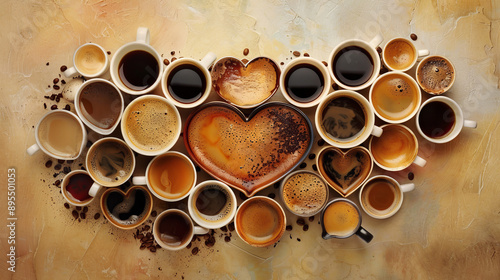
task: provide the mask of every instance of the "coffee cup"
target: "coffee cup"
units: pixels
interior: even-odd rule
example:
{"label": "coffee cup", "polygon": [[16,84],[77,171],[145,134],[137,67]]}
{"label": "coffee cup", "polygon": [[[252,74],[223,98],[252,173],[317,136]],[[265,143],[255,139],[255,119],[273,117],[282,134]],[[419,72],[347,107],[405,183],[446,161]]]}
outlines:
{"label": "coffee cup", "polygon": [[193,190],[188,200],[188,206],[189,214],[196,223],[201,226],[208,229],[215,229],[220,228],[230,223],[234,217],[237,209],[237,200],[235,194],[227,184],[214,180],[208,180],[197,185]]}
{"label": "coffee cup", "polygon": [[216,55],[209,51],[201,61],[190,58],[180,58],[171,63],[166,69],[162,76],[161,81],[162,90],[165,97],[176,106],[180,108],[193,108],[203,103],[208,97],[212,88],[212,81],[210,73],[208,69],[216,59]]}
{"label": "coffee cup", "polygon": [[155,241],[163,248],[165,249],[174,251],[183,249],[190,243],[194,235],[202,235],[208,233],[207,229],[194,225],[190,217],[183,211],[176,209],[169,209],[164,211],[157,216],[153,226],[153,233]]}
{"label": "coffee cup", "polygon": [[416,122],[417,129],[421,136],[427,140],[434,143],[446,143],[454,139],[461,131],[463,127],[476,128],[477,124],[475,121],[465,120],[460,106],[453,100],[444,96],[436,96],[425,101],[417,113]]}
{"label": "coffee cup", "polygon": [[369,42],[356,39],[347,40],[337,45],[332,51],[329,58],[329,65],[328,69],[331,76],[336,84],[344,89],[356,91],[369,87],[374,82],[378,75],[381,64],[380,57],[376,49],[383,40],[382,36],[378,35]]}
{"label": "coffee cup", "polygon": [[350,200],[343,198],[337,198],[330,201],[326,206],[322,212],[321,218],[322,234],[323,239],[337,238],[344,239],[350,237],[355,234],[368,244],[373,239],[373,235],[361,226],[362,221],[362,217],[358,207]]}
{"label": "coffee cup", "polygon": [[156,50],[149,44],[150,40],[150,36],[149,29],[144,27],[139,27],[137,31],[136,41],[128,43],[122,46],[116,51],[111,60],[110,67],[110,72],[112,80],[117,87],[122,91],[128,94],[135,95],[140,95],[148,93],[155,89],[160,82],[163,69],[163,60]]}
{"label": "coffee cup", "polygon": [[403,193],[411,191],[416,187],[413,183],[405,184],[401,185],[394,179],[388,176],[382,175],[377,175],[366,181],[360,190],[359,197],[360,204],[363,210],[370,216],[377,219],[385,219],[394,215],[401,208],[403,201]]}
{"label": "coffee cup", "polygon": [[88,193],[91,196],[95,197],[102,187],[116,187],[121,185],[127,181],[131,176],[134,170],[136,161],[132,151],[123,140],[112,137],[108,137],[97,140],[88,150],[85,162],[87,172],[94,181]]}
{"label": "coffee cup", "polygon": [[94,43],[87,43],[80,46],[75,52],[73,56],[73,64],[74,66],[67,69],[62,73],[68,78],[73,76],[78,73],[88,79],[103,76],[107,72],[109,65],[109,61],[107,53],[102,47]]}
{"label": "coffee cup", "polygon": [[414,44],[409,40],[405,38],[398,37],[390,40],[384,47],[382,53],[382,59],[385,65],[389,70],[396,71],[400,71],[405,72],[412,68],[416,63],[418,59],[423,57],[429,55],[429,51],[425,49],[417,50]]}
{"label": "coffee cup", "polygon": [[419,86],[413,78],[405,73],[397,71],[386,73],[378,77],[372,85],[369,94],[369,100],[374,109],[375,114],[382,120],[388,123],[402,123],[407,121],[413,117],[417,112],[421,103],[421,94]]}
{"label": "coffee cup", "polygon": [[146,185],[154,196],[164,201],[172,202],[181,200],[185,198],[191,193],[193,188],[196,184],[197,176],[196,170],[194,165],[188,157],[181,153],[173,151],[170,151],[157,156],[148,164],[146,171],[145,176],[135,176],[131,179],[134,185]]}
{"label": "coffee cup", "polygon": [[423,168],[426,164],[426,160],[418,156],[418,140],[412,131],[406,126],[399,124],[387,124],[380,127],[384,130],[382,137],[375,138],[374,136],[369,143],[369,149],[372,154],[374,162],[382,169],[390,171],[399,171],[405,169],[413,163]]}
{"label": "coffee cup", "polygon": [[87,142],[87,133],[83,124],[76,114],[66,110],[54,110],[45,114],[39,121],[35,129],[35,134],[36,144],[34,144],[27,149],[27,153],[31,155],[35,154],[38,150],[42,150],[46,154],[53,158],[65,160],[74,160],[79,157]]}
{"label": "coffee cup", "polygon": [[61,193],[65,199],[68,203],[74,206],[85,206],[89,204],[93,201],[94,197],[89,195],[88,192],[93,184],[94,182],[90,176],[87,171],[81,170],[74,170],[67,174],[64,178],[61,184]]}
{"label": "coffee cup", "polygon": [[326,66],[316,59],[308,57],[301,57],[293,60],[286,65],[280,78],[280,85],[281,91],[286,100],[295,106],[304,108],[316,106],[321,100],[325,96],[331,91],[331,79]]}
{"label": "coffee cup", "polygon": [[286,225],[286,217],[284,212],[280,205],[274,200],[268,197],[260,196],[255,196],[244,201],[239,207],[235,216],[235,229],[239,237],[246,243],[255,247],[266,247],[274,244],[279,241],[284,233]]}
{"label": "coffee cup", "polygon": [[97,78],[86,81],[79,89],[75,97],[75,109],[78,115],[85,125],[86,125],[94,131],[102,135],[109,135],[115,130],[118,125],[124,109],[124,102],[123,97],[119,89],[112,83],[103,79]]}
{"label": "coffee cup", "polygon": [[121,132],[124,140],[134,151],[140,154],[148,156],[154,156],[162,154],[166,152],[172,148],[179,138],[181,131],[181,118],[178,109],[163,97],[155,95],[145,95],[137,98],[130,103],[125,109],[121,121]]}
{"label": "coffee cup", "polygon": [[440,95],[446,92],[451,88],[454,83],[456,74],[454,66],[451,61],[444,57],[435,55],[433,56],[429,56],[420,61],[417,67],[416,74],[416,79],[421,88],[426,92],[430,94],[436,95]]}
{"label": "coffee cup", "polygon": [[331,93],[321,100],[317,108],[315,115],[315,121],[317,130],[321,138],[334,147],[343,148],[351,148],[362,144],[371,134],[377,137],[382,134],[382,129],[375,125],[375,116],[372,107],[365,97],[356,92],[347,90],[340,90]]}
{"label": "coffee cup", "polygon": [[280,197],[284,204],[286,209],[297,216],[308,217],[313,216],[322,211],[328,200],[329,192],[328,185],[320,175],[312,171],[298,170],[289,174],[282,180],[279,193]]}
{"label": "coffee cup", "polygon": [[133,229],[140,225],[147,220],[152,211],[153,205],[153,200],[151,195],[147,189],[141,186],[133,186],[125,192],[117,188],[107,189],[101,197],[100,201],[101,211],[108,221],[115,226],[121,229]]}

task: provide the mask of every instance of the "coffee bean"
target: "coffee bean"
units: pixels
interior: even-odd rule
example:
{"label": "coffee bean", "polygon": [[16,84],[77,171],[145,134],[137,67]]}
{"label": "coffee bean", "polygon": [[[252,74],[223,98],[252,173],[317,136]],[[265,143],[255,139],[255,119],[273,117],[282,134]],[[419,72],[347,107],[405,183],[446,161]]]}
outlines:
{"label": "coffee bean", "polygon": [[145,244],[141,244],[140,249],[140,250],[144,250],[146,248]]}
{"label": "coffee bean", "polygon": [[158,211],[154,210],[151,212],[151,216],[154,217],[156,217],[157,216],[157,212]]}
{"label": "coffee bean", "polygon": [[136,236],[137,239],[142,240],[144,238],[144,234],[140,233]]}
{"label": "coffee bean", "polygon": [[167,67],[170,63],[168,59],[164,59],[163,62]]}
{"label": "coffee bean", "polygon": [[107,51],[107,54],[110,55],[111,55],[111,51]]}
{"label": "coffee bean", "polygon": [[301,226],[305,225],[305,223],[304,219],[300,218],[298,218],[296,222],[299,226]]}
{"label": "coffee bean", "polygon": [[71,172],[71,168],[67,166],[63,168],[63,173],[66,174],[70,173]]}
{"label": "coffee bean", "polygon": [[303,227],[303,231],[308,231],[309,227],[308,224],[305,224]]}
{"label": "coffee bean", "polygon": [[414,178],[414,173],[413,172],[409,172],[408,174],[408,178],[409,180],[413,180]]}
{"label": "coffee bean", "polygon": [[307,53],[304,53],[304,57],[309,57],[311,56]]}
{"label": "coffee bean", "polygon": [[284,62],[280,62],[280,65],[284,65]]}
{"label": "coffee bean", "polygon": [[231,230],[231,232],[235,230],[234,222],[232,222],[228,224],[228,228],[230,232]]}
{"label": "coffee bean", "polygon": [[171,62],[173,62],[178,59],[174,57],[171,59]]}
{"label": "coffee bean", "polygon": [[80,213],[80,218],[83,219],[85,219],[86,218],[86,214],[83,212]]}
{"label": "coffee bean", "polygon": [[83,210],[82,209],[82,207],[80,206],[76,206],[76,210],[79,211]]}
{"label": "coffee bean", "polygon": [[249,54],[249,49],[247,48],[246,47],[243,51],[243,55],[246,56]]}
{"label": "coffee bean", "polygon": [[66,83],[66,81],[65,80],[61,80],[61,84],[65,85]]}
{"label": "coffee bean", "polygon": [[194,247],[191,252],[192,252],[192,255],[196,255],[199,251],[199,248],[198,247]]}
{"label": "coffee bean", "polygon": [[287,231],[292,231],[293,228],[292,225],[287,225],[286,228]]}
{"label": "coffee bean", "polygon": [[312,167],[313,170],[316,171],[318,170],[317,165],[315,164],[313,164]]}
{"label": "coffee bean", "polygon": [[280,186],[280,182],[277,182],[272,186],[276,189],[278,189]]}
{"label": "coffee bean", "polygon": [[231,240],[232,239],[228,236],[225,236],[224,240],[226,241],[224,242],[230,242]]}
{"label": "coffee bean", "polygon": [[54,104],[54,105],[51,106],[51,110],[55,110],[58,109],[58,106]]}
{"label": "coffee bean", "polygon": [[57,85],[53,85],[53,87],[55,90],[59,90],[60,88],[61,87]]}
{"label": "coffee bean", "polygon": [[50,168],[52,165],[52,160],[48,160],[45,164],[46,169],[47,168]]}
{"label": "coffee bean", "polygon": [[304,162],[300,164],[299,168],[301,168],[302,169],[307,167],[307,163]]}
{"label": "coffee bean", "polygon": [[42,104],[44,105],[44,109],[48,108],[47,107],[46,103]]}
{"label": "coffee bean", "polygon": [[313,153],[311,154],[309,154],[308,158],[312,160],[315,159],[316,155]]}
{"label": "coffee bean", "polygon": [[245,64],[247,64],[249,60],[247,59],[242,59],[242,63]]}
{"label": "coffee bean", "polygon": [[69,104],[65,104],[67,105],[64,107],[65,110],[70,111],[71,109],[70,105]]}
{"label": "coffee bean", "polygon": [[64,207],[67,209],[71,208],[70,207],[68,203],[64,203]]}
{"label": "coffee bean", "polygon": [[95,221],[96,220],[100,218],[100,213],[96,213],[94,216]]}
{"label": "coffee bean", "polygon": [[48,63],[47,61],[46,66],[49,66],[49,62]]}
{"label": "coffee bean", "polygon": [[151,226],[147,225],[144,227],[144,231],[148,231],[150,228],[150,227]]}
{"label": "coffee bean", "polygon": [[269,193],[271,194],[268,194],[268,197],[272,199],[273,199],[277,196],[273,193]]}
{"label": "coffee bean", "polygon": [[416,41],[418,38],[416,34],[412,33],[410,36],[410,38],[414,41]]}
{"label": "coffee bean", "polygon": [[227,232],[228,231],[227,226],[222,226],[224,227],[220,228],[222,232]]}
{"label": "coffee bean", "polygon": [[156,252],[156,247],[154,246],[149,248],[150,252],[154,252],[152,253]]}
{"label": "coffee bean", "polygon": [[317,143],[319,147],[320,146],[321,147],[322,146],[326,143],[325,142],[323,139],[319,139]]}
{"label": "coffee bean", "polygon": [[190,249],[192,245],[191,241],[186,247],[188,249]]}
{"label": "coffee bean", "polygon": [[76,219],[79,217],[79,216],[77,211],[75,209],[74,211],[73,209],[72,214],[75,220]]}
{"label": "coffee bean", "polygon": [[379,46],[378,45],[376,49],[379,54],[382,53],[382,48]]}
{"label": "coffee bean", "polygon": [[298,51],[293,51],[293,55],[296,57],[299,57],[300,56],[300,52]]}
{"label": "coffee bean", "polygon": [[55,186],[59,186],[61,182],[61,180],[57,180],[52,184]]}
{"label": "coffee bean", "polygon": [[60,67],[60,71],[63,72],[67,70],[67,66],[63,65]]}
{"label": "coffee bean", "polygon": [[54,78],[53,83],[53,84],[57,84],[59,82],[59,78]]}
{"label": "coffee bean", "polygon": [[171,53],[170,53],[172,56],[175,55],[175,51],[171,51]]}
{"label": "coffee bean", "polygon": [[82,211],[83,213],[87,213],[88,211],[88,207],[86,206],[84,206]]}
{"label": "coffee bean", "polygon": [[296,239],[298,240],[296,241],[301,242],[301,239],[299,238]]}
{"label": "coffee bean", "polygon": [[309,222],[313,222],[315,217],[313,216],[311,216],[308,218]]}

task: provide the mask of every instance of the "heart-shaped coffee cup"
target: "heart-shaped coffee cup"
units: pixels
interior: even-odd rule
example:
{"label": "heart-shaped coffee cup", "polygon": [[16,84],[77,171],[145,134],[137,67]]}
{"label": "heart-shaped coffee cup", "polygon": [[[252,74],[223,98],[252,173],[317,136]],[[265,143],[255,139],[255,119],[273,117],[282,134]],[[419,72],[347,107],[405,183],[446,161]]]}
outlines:
{"label": "heart-shaped coffee cup", "polygon": [[253,108],[263,103],[273,96],[278,89],[281,71],[278,65],[272,59],[265,57],[257,57],[253,59],[245,64],[239,59],[232,57],[223,57],[216,62],[211,70],[212,82],[213,87],[219,96],[226,101],[240,108]]}
{"label": "heart-shaped coffee cup", "polygon": [[140,225],[147,220],[152,211],[153,205],[153,200],[149,191],[144,186],[133,186],[125,192],[117,188],[112,188],[105,191],[101,197],[100,204],[102,213],[111,224],[121,229],[132,229]]}
{"label": "heart-shaped coffee cup", "polygon": [[279,102],[266,103],[258,107],[247,117],[237,108],[232,105],[222,102],[212,102],[201,106],[189,116],[184,126],[183,135],[185,146],[192,160],[213,177],[242,192],[249,197],[254,195],[258,191],[277,182],[304,160],[312,147],[313,132],[311,123],[305,114],[291,105]]}
{"label": "heart-shaped coffee cup", "polygon": [[344,197],[347,197],[355,191],[367,180],[371,173],[373,168],[373,159],[369,150],[361,146],[354,147],[344,152],[344,151],[338,148],[329,146],[322,149],[319,153],[316,161],[319,173],[334,190]]}

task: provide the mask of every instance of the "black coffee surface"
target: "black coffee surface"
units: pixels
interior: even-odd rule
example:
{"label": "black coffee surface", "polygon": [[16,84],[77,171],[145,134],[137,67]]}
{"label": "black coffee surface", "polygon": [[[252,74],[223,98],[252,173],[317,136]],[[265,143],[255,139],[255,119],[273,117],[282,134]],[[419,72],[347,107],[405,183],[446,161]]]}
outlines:
{"label": "black coffee surface", "polygon": [[226,204],[227,200],[227,196],[222,190],[218,189],[212,189],[208,188],[201,191],[196,201],[196,208],[203,214],[210,216],[216,215],[220,213],[224,208]]}
{"label": "black coffee surface", "polygon": [[352,87],[359,86],[367,82],[370,78],[374,70],[374,63],[369,53],[365,49],[355,46],[351,46],[345,48],[338,52],[333,61],[332,67],[335,76],[341,83]]}
{"label": "black coffee surface", "polygon": [[291,98],[298,102],[302,102],[306,103],[315,100],[320,95],[323,90],[324,86],[324,81],[323,76],[319,69],[310,65],[304,64],[298,64],[290,69],[285,78],[285,87]]}
{"label": "black coffee surface", "polygon": [[188,64],[177,66],[171,73],[167,81],[167,83],[169,92],[176,101],[183,103],[191,103],[196,101],[201,98],[206,88],[206,81],[205,77],[203,73],[199,68],[194,65]]}
{"label": "black coffee surface", "polygon": [[435,101],[427,104],[423,107],[420,113],[418,121],[419,121],[419,125],[423,133],[429,137],[434,138],[438,138],[444,136],[451,131],[455,123],[455,115],[451,107],[444,103],[439,101]]}
{"label": "black coffee surface", "polygon": [[147,51],[137,50],[127,53],[121,60],[119,64],[119,76],[124,85],[133,90],[143,90],[148,88],[154,84],[159,75],[159,64],[155,57]]}

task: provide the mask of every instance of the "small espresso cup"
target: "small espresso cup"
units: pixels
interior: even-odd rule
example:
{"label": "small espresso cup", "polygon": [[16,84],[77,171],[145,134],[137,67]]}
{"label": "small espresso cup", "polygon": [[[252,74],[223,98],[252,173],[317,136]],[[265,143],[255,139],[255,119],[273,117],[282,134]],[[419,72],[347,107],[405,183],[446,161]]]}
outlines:
{"label": "small espresso cup", "polygon": [[70,204],[74,206],[85,206],[89,204],[93,201],[94,197],[89,195],[88,192],[93,184],[94,182],[90,176],[87,171],[81,170],[74,170],[67,174],[64,178],[61,185],[61,192],[66,201]]}
{"label": "small espresso cup", "polygon": [[111,60],[110,67],[110,71],[111,77],[115,85],[122,91],[128,94],[135,95],[140,95],[148,93],[155,89],[160,82],[163,69],[163,65],[162,58],[154,48],[149,44],[150,40],[150,36],[149,29],[144,27],[138,27],[136,41],[125,44],[116,51]]}
{"label": "small espresso cup", "polygon": [[373,235],[361,226],[362,218],[358,207],[350,200],[343,198],[337,198],[330,201],[326,206],[322,212],[321,218],[322,234],[323,239],[337,238],[344,239],[350,237],[355,234],[368,244],[373,239]]}
{"label": "small espresso cup", "polygon": [[75,52],[73,56],[73,64],[74,66],[67,69],[63,72],[67,78],[71,77],[77,74],[79,74],[87,78],[94,78],[99,77],[103,75],[107,72],[109,65],[109,59],[106,51],[100,46],[94,43],[87,43],[80,46]]}
{"label": "small espresso cup", "polygon": [[421,103],[421,94],[419,86],[413,78],[405,73],[397,71],[386,73],[378,77],[371,87],[369,94],[369,100],[374,109],[375,114],[382,120],[388,123],[402,123],[407,121],[413,117],[417,112]]}
{"label": "small espresso cup", "polygon": [[75,97],[74,103],[76,112],[85,125],[94,131],[102,135],[108,135],[112,133],[119,124],[124,108],[124,102],[123,97],[119,89],[112,83],[107,80],[97,78],[86,81],[79,89]]}
{"label": "small espresso cup", "polygon": [[40,119],[35,129],[35,136],[36,144],[34,144],[27,149],[27,153],[30,155],[34,155],[38,150],[42,150],[46,154],[53,158],[65,160],[74,160],[79,157],[87,142],[87,133],[85,128],[78,116],[71,112],[66,110],[55,110],[47,113]]}
{"label": "small espresso cup", "polygon": [[279,195],[285,206],[290,212],[298,216],[307,217],[313,216],[322,211],[328,200],[329,192],[328,185],[320,175],[312,171],[298,170],[286,176],[282,181],[280,187]]}
{"label": "small espresso cup", "polygon": [[208,97],[212,88],[212,81],[210,73],[208,69],[216,59],[216,55],[212,52],[208,52],[201,61],[189,58],[180,58],[171,63],[166,69],[162,76],[161,81],[162,90],[165,97],[176,106],[180,108],[193,108],[203,103]]}
{"label": "small espresso cup", "polygon": [[191,217],[197,224],[205,228],[212,229],[220,228],[230,223],[234,217],[237,209],[237,200],[235,194],[227,184],[214,180],[208,180],[197,185],[193,190],[188,200],[188,209]]}
{"label": "small espresso cup", "polygon": [[235,229],[239,237],[246,243],[255,247],[266,247],[274,244],[279,241],[284,233],[286,226],[286,217],[284,212],[280,205],[274,200],[268,197],[260,196],[255,196],[244,201],[239,207],[236,213],[235,220]]}
{"label": "small espresso cup", "polygon": [[416,187],[413,183],[405,184],[401,185],[394,179],[388,176],[383,175],[379,175],[371,178],[364,183],[359,193],[359,199],[362,209],[370,216],[377,219],[385,219],[394,215],[401,208],[403,201],[403,193],[411,191]]}
{"label": "small espresso cup", "polygon": [[89,195],[95,197],[102,187],[116,187],[121,185],[127,181],[131,176],[134,170],[136,161],[132,151],[123,140],[112,137],[98,139],[88,150],[85,162],[87,171],[90,176],[95,181],[88,192]]}
{"label": "small espresso cup", "polygon": [[417,50],[413,43],[409,40],[405,38],[398,37],[392,39],[384,46],[382,54],[382,59],[385,65],[389,70],[396,71],[400,71],[405,72],[412,68],[416,63],[418,59],[423,57],[429,55],[429,51],[425,49]]}
{"label": "small espresso cup", "polygon": [[288,102],[295,106],[304,108],[316,106],[321,100],[325,96],[331,91],[331,79],[326,66],[316,59],[308,57],[300,57],[302,58],[297,58],[288,63],[284,69],[279,81],[282,94]]}
{"label": "small espresso cup", "polygon": [[444,96],[436,96],[425,101],[417,113],[416,122],[417,129],[421,136],[427,140],[434,143],[446,143],[454,139],[461,131],[463,127],[473,128],[477,128],[477,123],[474,121],[464,119],[463,113],[459,105],[453,100]]}
{"label": "small espresso cup", "polygon": [[107,189],[101,197],[100,201],[101,211],[108,221],[115,226],[121,229],[133,229],[145,222],[151,214],[153,206],[153,200],[151,195],[147,189],[141,186],[133,186],[125,192],[117,188]]}
{"label": "small espresso cup", "polygon": [[157,156],[148,164],[146,171],[145,176],[135,176],[131,179],[134,185],[146,185],[154,196],[164,201],[173,202],[181,200],[187,197],[191,192],[196,183],[197,175],[195,167],[191,160],[185,155],[179,152],[171,151]]}
{"label": "small espresso cup", "polygon": [[183,211],[176,209],[169,209],[164,211],[157,216],[153,226],[153,233],[155,241],[164,249],[175,251],[185,248],[191,241],[194,235],[202,235],[208,233],[207,229],[194,225],[190,217]]}
{"label": "small espresso cup", "polygon": [[416,72],[416,79],[421,88],[426,92],[430,94],[436,95],[440,95],[446,92],[451,88],[454,83],[456,74],[454,65],[447,58],[440,56],[435,55],[433,56],[428,56],[421,60],[417,67]]}
{"label": "small espresso cup", "polygon": [[181,117],[176,107],[163,97],[155,95],[145,95],[137,98],[127,105],[123,113],[121,121],[121,132],[124,140],[134,151],[140,154],[148,156],[155,156],[165,153],[173,147],[179,138],[181,131]]}
{"label": "small espresso cup", "polygon": [[426,160],[418,156],[418,140],[412,131],[406,126],[399,124],[388,124],[381,126],[384,132],[381,137],[375,138],[373,136],[369,143],[369,149],[372,154],[374,162],[382,169],[390,171],[399,171],[405,169],[413,163],[421,167],[426,166]]}
{"label": "small espresso cup", "polygon": [[322,139],[332,146],[340,148],[351,148],[362,144],[371,134],[377,137],[382,134],[382,129],[375,125],[375,116],[371,104],[360,94],[356,92],[347,90],[340,90],[331,93],[321,100],[317,108],[315,115],[315,121],[317,130]]}
{"label": "small espresso cup", "polygon": [[378,75],[381,65],[380,57],[376,49],[383,40],[382,36],[378,35],[369,42],[363,41],[364,40],[353,39],[342,42],[333,49],[329,58],[329,72],[334,82],[339,86],[345,89],[356,91],[369,87],[374,82]]}

